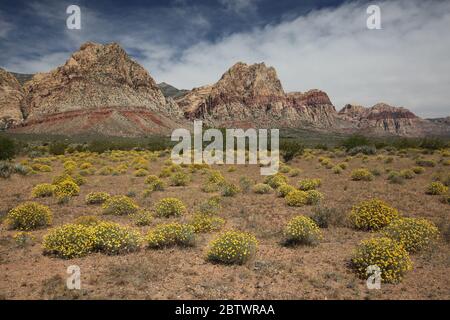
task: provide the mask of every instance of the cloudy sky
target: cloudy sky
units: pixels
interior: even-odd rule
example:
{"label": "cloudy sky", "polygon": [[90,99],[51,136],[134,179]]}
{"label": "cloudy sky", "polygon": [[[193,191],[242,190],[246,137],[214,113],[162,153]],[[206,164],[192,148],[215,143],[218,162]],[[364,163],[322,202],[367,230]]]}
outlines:
{"label": "cloudy sky", "polygon": [[[1,0],[0,5],[0,66],[11,71],[26,73],[46,72],[64,63],[72,52],[87,40],[104,43],[119,42],[130,55],[147,69],[157,82],[165,81],[179,88],[188,89],[217,81],[226,70],[237,61],[249,63],[262,62],[275,67],[286,91],[305,91],[314,87],[326,91],[338,110],[347,102],[370,106],[378,102],[407,107],[422,117],[450,116],[450,1],[403,0],[369,2],[364,1],[312,0],[231,0],[101,1],[33,1]],[[81,30],[67,30],[66,25],[66,9],[71,3],[81,7]],[[372,3],[381,8],[381,30],[368,30],[366,23],[368,16],[366,9]]]}

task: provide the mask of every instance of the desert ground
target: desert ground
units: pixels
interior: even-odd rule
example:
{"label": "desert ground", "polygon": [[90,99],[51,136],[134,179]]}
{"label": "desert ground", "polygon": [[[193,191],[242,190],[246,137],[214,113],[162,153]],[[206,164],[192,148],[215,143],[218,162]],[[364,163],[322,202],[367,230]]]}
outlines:
{"label": "desert ground", "polygon": [[[37,172],[25,175],[13,174],[7,179],[0,178],[0,216],[3,222],[0,232],[0,298],[5,299],[450,299],[450,245],[448,241],[449,205],[442,196],[425,194],[426,186],[434,180],[445,180],[449,173],[449,150],[436,151],[431,154],[423,154],[422,150],[378,150],[377,154],[367,156],[360,154],[350,157],[341,150],[327,150],[311,149],[289,162],[284,174],[291,186],[297,186],[299,180],[306,178],[320,178],[321,186],[317,189],[325,197],[318,205],[288,206],[284,198],[278,196],[275,190],[267,194],[257,194],[251,190],[242,190],[232,197],[222,196],[220,191],[205,193],[202,188],[211,169],[220,171],[227,181],[239,186],[241,177],[246,177],[258,183],[265,181],[258,165],[217,165],[193,171],[190,165],[180,169],[192,178],[185,186],[170,186],[170,177],[161,178],[166,184],[165,191],[155,191],[144,196],[147,175],[159,175],[164,167],[170,166],[169,153],[142,151],[120,152],[121,156],[114,159],[114,151],[101,154],[78,153],[34,158],[20,157],[13,161],[30,167],[44,157],[52,172]],[[426,218],[439,227],[441,233],[438,241],[425,250],[410,255],[414,268],[406,273],[402,281],[396,284],[382,283],[380,290],[368,290],[365,280],[358,278],[349,267],[349,260],[360,241],[376,236],[376,232],[357,230],[348,224],[347,217],[353,206],[364,200],[373,198],[381,199],[407,217]],[[53,228],[69,223],[82,216],[95,215],[101,219],[132,227],[143,235],[159,224],[175,221],[186,223],[203,202],[214,196],[220,196],[221,208],[217,215],[226,221],[221,230],[205,233],[198,233],[192,246],[172,246],[160,249],[145,248],[145,244],[137,251],[116,255],[108,255],[98,252],[71,259],[63,259],[54,255],[44,254],[42,244],[43,237]],[[103,215],[101,205],[88,205],[84,199],[90,192],[104,191],[112,195],[127,195],[140,207],[152,210],[158,200],[168,197],[179,198],[188,210],[183,216],[166,218],[154,217],[147,226],[136,226],[129,215]],[[212,263],[205,258],[210,241],[227,230],[238,230],[252,233],[258,239],[258,248],[254,256],[243,265]],[[331,208],[337,221],[322,229],[323,239],[316,245],[283,246],[283,231],[287,222],[297,215],[311,216],[317,206]],[[85,183],[80,186],[80,193],[61,205],[54,197],[32,198],[32,187],[42,183],[52,183],[53,178],[64,173],[63,163],[74,160],[77,168],[69,170],[72,175],[79,174],[81,164],[89,161],[95,170],[84,176]],[[6,219],[8,211],[27,201],[34,201],[49,207],[54,215],[51,225],[28,231],[28,241],[19,243],[14,236],[20,231],[7,228]],[[410,169],[416,165],[418,157],[436,161],[435,167],[424,167],[424,172],[399,183],[392,183],[387,179],[389,171]],[[81,272],[81,290],[66,289],[67,269],[69,265],[79,265]],[[350,177],[353,169],[366,168],[376,173],[372,181],[355,181]],[[338,175],[328,166],[318,161],[324,157],[334,164],[345,162],[349,166]],[[134,158],[145,158],[146,175],[135,177]],[[128,168],[121,173],[102,175],[98,173],[105,166],[116,167],[126,163]],[[288,170],[299,169],[298,175],[292,177]]]}

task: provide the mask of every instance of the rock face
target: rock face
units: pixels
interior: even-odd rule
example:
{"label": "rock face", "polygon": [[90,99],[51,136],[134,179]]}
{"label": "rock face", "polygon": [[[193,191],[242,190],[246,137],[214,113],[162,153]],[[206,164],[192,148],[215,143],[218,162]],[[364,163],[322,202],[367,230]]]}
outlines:
{"label": "rock face", "polygon": [[182,114],[177,105],[170,99],[166,99],[154,81],[145,69],[129,58],[125,51],[117,43],[102,45],[89,42],[82,45],[79,50],[72,55],[65,64],[50,72],[37,74],[24,84],[24,98],[21,104],[22,112],[25,120],[22,127],[14,129],[17,131],[28,132],[71,134],[84,133],[100,133],[110,135],[130,136],[157,133],[166,134],[170,132],[173,127],[178,127],[175,120],[181,118]]}
{"label": "rock face", "polygon": [[264,63],[249,65],[239,62],[233,66],[213,85],[194,89],[180,98],[176,101],[188,119],[201,119],[209,125],[221,127],[291,127],[302,126],[310,124],[320,128],[328,126],[337,120],[337,113],[326,93],[318,90],[312,90],[305,93],[285,93],[273,67],[266,67]]}
{"label": "rock face", "polygon": [[361,106],[347,104],[343,109],[339,111],[339,115],[344,119],[350,121],[360,132],[365,133],[379,135],[389,134],[407,136],[418,136],[425,135],[429,133],[433,133],[440,134],[445,132],[445,127],[437,125],[427,120],[422,119],[418,117],[410,111],[401,107],[394,107],[384,103],[379,103],[369,108],[365,108]]}
{"label": "rock face", "polygon": [[189,90],[182,89],[178,89],[171,85],[164,82],[157,84],[158,87],[166,98],[168,98],[169,97],[174,99],[179,98],[189,92]]}
{"label": "rock face", "polygon": [[20,108],[20,104],[23,97],[23,92],[20,84],[14,76],[10,73],[0,68],[0,130],[5,130],[9,128],[19,124],[23,119],[23,117]]}

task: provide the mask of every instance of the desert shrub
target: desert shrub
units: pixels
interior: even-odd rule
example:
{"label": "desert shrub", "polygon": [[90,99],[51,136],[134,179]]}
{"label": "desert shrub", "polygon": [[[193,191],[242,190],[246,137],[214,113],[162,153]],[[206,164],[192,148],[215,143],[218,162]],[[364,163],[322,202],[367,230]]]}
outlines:
{"label": "desert shrub", "polygon": [[334,174],[338,174],[342,173],[343,169],[339,166],[337,165],[333,167],[332,170]]}
{"label": "desert shrub", "polygon": [[287,184],[283,184],[277,188],[277,194],[279,197],[283,197],[283,198],[288,194],[293,191],[296,191],[296,188],[293,186]]}
{"label": "desert shrub", "polygon": [[49,153],[53,155],[64,155],[67,147],[68,146],[66,143],[60,142],[53,142],[49,144],[48,149]]}
{"label": "desert shrub", "polygon": [[0,177],[6,179],[10,177],[14,172],[14,168],[12,163],[4,161],[0,161]]}
{"label": "desert shrub", "polygon": [[202,186],[201,189],[203,192],[209,193],[216,192],[220,190],[220,185],[216,183],[209,182],[205,182]]}
{"label": "desert shrub", "polygon": [[322,206],[318,206],[313,209],[313,215],[312,213],[311,218],[319,227],[320,228],[328,228],[329,225],[338,226],[343,225],[344,219],[342,212],[335,209]]}
{"label": "desert shrub", "polygon": [[148,186],[148,189],[152,191],[163,191],[165,188],[165,183],[159,178],[155,175],[150,175],[146,178],[145,182]]}
{"label": "desert shrub", "polygon": [[433,195],[440,195],[444,194],[448,191],[448,187],[447,187],[442,183],[438,181],[434,181],[436,182],[432,182],[427,186],[426,190],[426,194]]}
{"label": "desert shrub", "polygon": [[344,170],[347,169],[348,165],[346,162],[341,162],[343,163],[340,163],[336,166],[338,166],[342,169]]}
{"label": "desert shrub", "polygon": [[93,228],[78,224],[67,224],[62,226],[52,229],[44,236],[42,245],[45,254],[52,254],[64,259],[68,259],[85,256],[86,255],[94,250],[95,242],[95,238]]}
{"label": "desert shrub", "polygon": [[236,166],[229,166],[229,169],[228,167],[227,172],[235,172],[237,170]]}
{"label": "desert shrub", "polygon": [[225,223],[225,220],[221,218],[217,217],[212,217],[208,215],[198,213],[194,215],[192,219],[189,223],[194,229],[195,233],[205,233],[219,230]]}
{"label": "desert shrub", "polygon": [[73,172],[77,169],[77,165],[75,161],[70,160],[63,162],[64,171],[69,174]]}
{"label": "desert shrub", "polygon": [[424,168],[419,166],[416,166],[412,168],[412,171],[416,174],[422,174],[425,170]]}
{"label": "desert shrub", "polygon": [[356,146],[347,151],[348,153],[349,154],[353,156],[359,154],[372,155],[376,154],[377,149],[373,146]]}
{"label": "desert shrub", "polygon": [[319,179],[303,179],[299,181],[298,185],[298,189],[305,191],[317,189],[321,184],[321,180]]}
{"label": "desert shrub", "polygon": [[6,223],[8,228],[26,231],[36,229],[40,227],[44,227],[51,224],[52,218],[52,212],[48,207],[35,202],[26,202],[22,204],[9,211],[6,217]]}
{"label": "desert shrub", "polygon": [[143,209],[144,210],[139,210],[133,214],[131,216],[132,219],[137,226],[145,226],[150,225],[153,220],[153,214],[151,211]]}
{"label": "desert shrub", "polygon": [[390,183],[397,184],[402,184],[404,181],[404,179],[398,171],[390,171],[388,175],[387,179]]}
{"label": "desert shrub", "polygon": [[285,196],[285,201],[288,206],[299,207],[307,204],[307,192],[300,190],[296,190],[289,193]]}
{"label": "desert shrub", "polygon": [[0,160],[9,160],[14,158],[16,154],[16,146],[13,140],[6,137],[0,136]]}
{"label": "desert shrub", "polygon": [[279,186],[288,182],[287,178],[281,174],[274,174],[276,175],[267,176],[264,181],[264,183],[268,185],[272,188],[275,189],[279,187]]}
{"label": "desert shrub", "polygon": [[400,282],[406,272],[412,269],[412,264],[408,253],[401,244],[389,238],[384,237],[382,238],[376,238],[362,241],[356,249],[350,261],[350,265],[357,275],[362,279],[366,279],[369,275],[367,272],[367,268],[374,265],[380,268],[382,282],[389,283],[396,283]]}
{"label": "desert shrub", "polygon": [[384,161],[385,164],[388,164],[393,162],[394,160],[394,158],[392,157],[387,157]]}
{"label": "desert shrub", "polygon": [[413,171],[409,169],[405,169],[400,171],[400,176],[405,179],[410,179],[414,178],[414,174],[415,175]]}
{"label": "desert shrub", "polygon": [[55,190],[55,186],[51,184],[45,183],[41,184],[39,184],[35,186],[32,190],[32,197],[36,198],[45,197],[51,197],[53,194]]}
{"label": "desert shrub", "polygon": [[279,172],[282,173],[289,173],[291,171],[291,167],[287,165],[283,164],[281,164],[279,168]]}
{"label": "desert shrub", "polygon": [[37,163],[33,164],[31,166],[32,169],[38,172],[51,172],[52,170],[51,166],[43,164]]}
{"label": "desert shrub", "polygon": [[322,201],[324,197],[322,193],[316,190],[309,190],[307,191],[306,192],[306,204],[311,205],[315,205]]}
{"label": "desert shrub", "polygon": [[142,169],[138,169],[133,172],[133,175],[136,177],[141,177],[148,176],[149,174],[148,170],[141,168]]}
{"label": "desert shrub", "polygon": [[155,212],[158,217],[162,217],[179,216],[185,213],[186,212],[186,208],[182,201],[178,199],[174,198],[164,198],[160,200],[155,204]]}
{"label": "desert shrub", "polygon": [[85,199],[86,204],[102,204],[108,200],[111,197],[109,193],[103,192],[92,192],[88,194]]}
{"label": "desert shrub", "polygon": [[225,182],[222,186],[222,193],[221,191],[222,196],[228,197],[232,197],[236,195],[236,194],[240,192],[240,188],[234,184],[229,182]]}
{"label": "desert shrub", "polygon": [[289,172],[289,176],[291,177],[295,177],[301,174],[302,172],[302,170],[295,168],[296,169],[291,169]]}
{"label": "desert shrub", "polygon": [[166,167],[163,167],[158,176],[161,178],[163,178],[171,176],[172,173],[170,169]]}
{"label": "desert shrub", "polygon": [[174,223],[163,224],[156,227],[148,232],[145,239],[148,247],[150,248],[157,249],[176,245],[181,246],[193,246],[195,239],[195,231],[194,227],[188,224],[182,224],[174,222]]}
{"label": "desert shrub", "polygon": [[322,237],[321,232],[318,226],[312,219],[305,216],[300,215],[295,217],[288,222],[285,228],[284,233],[284,243],[287,245],[305,244],[306,245],[314,245],[318,243]]}
{"label": "desert shrub", "polygon": [[31,171],[32,170],[31,167],[25,165],[19,164],[14,164],[13,168],[15,173],[19,174],[24,176],[29,174]]}
{"label": "desert shrub", "polygon": [[359,168],[361,169],[356,169],[352,171],[351,176],[352,180],[357,181],[372,181],[374,177],[372,173],[367,169],[363,168]]}
{"label": "desert shrub", "polygon": [[399,217],[399,213],[396,209],[391,207],[381,200],[377,199],[372,199],[361,202],[357,205],[353,206],[352,210],[349,216],[349,219],[355,228],[362,230],[371,230],[376,231],[384,227],[390,223],[395,219]]}
{"label": "desert shrub", "polygon": [[126,215],[135,213],[139,208],[137,204],[130,198],[126,196],[115,196],[111,197],[104,202],[102,206],[103,214],[122,215]]}
{"label": "desert shrub", "polygon": [[270,193],[273,189],[267,184],[262,183],[258,183],[254,185],[252,189],[254,193],[261,194],[266,194]]}
{"label": "desert shrub", "polygon": [[107,166],[100,168],[97,172],[97,174],[105,176],[110,175],[112,175],[114,171],[114,168],[113,168],[109,166]]}
{"label": "desert shrub", "polygon": [[241,190],[246,193],[250,191],[252,186],[254,185],[254,181],[244,176],[240,178],[239,183]]}
{"label": "desert shrub", "polygon": [[204,215],[212,216],[217,214],[221,208],[220,201],[215,198],[211,198],[203,202],[199,205],[199,212],[203,214]]}
{"label": "desert shrub", "polygon": [[55,186],[54,194],[56,197],[59,203],[63,203],[67,202],[70,198],[78,195],[80,191],[80,187],[74,182],[70,180],[66,180],[59,183]]}
{"label": "desert shrub", "polygon": [[417,252],[431,245],[438,238],[439,234],[438,228],[431,222],[426,219],[404,218],[397,219],[390,223],[387,227],[382,230],[383,235],[396,241],[402,244],[407,251],[411,253]]}
{"label": "desert shrub", "polygon": [[73,223],[76,224],[86,226],[94,226],[99,224],[102,220],[100,220],[97,216],[93,215],[84,215],[86,216],[81,216],[75,219]]}
{"label": "desert shrub", "polygon": [[208,177],[208,182],[216,184],[220,184],[219,185],[225,182],[225,178],[223,176],[220,172],[221,171],[214,170],[210,170]]}
{"label": "desert shrub", "polygon": [[13,239],[17,246],[22,247],[24,247],[32,243],[35,239],[35,237],[30,233],[32,232],[19,231],[13,235]]}
{"label": "desert shrub", "polygon": [[426,159],[417,159],[416,162],[417,165],[423,167],[434,167],[436,166],[436,162],[432,160]]}
{"label": "desert shrub", "polygon": [[177,172],[173,173],[170,177],[172,187],[173,186],[186,186],[189,182],[191,179],[190,175],[187,174],[181,171],[182,172]]}
{"label": "desert shrub", "polygon": [[140,233],[128,227],[124,227],[119,224],[111,222],[101,222],[93,227],[93,231],[95,242],[94,250],[110,255],[125,253],[136,251],[139,249],[141,242],[141,237]]}
{"label": "desert shrub", "polygon": [[288,162],[295,158],[295,157],[303,154],[304,152],[304,145],[297,141],[286,140],[282,140],[280,141],[279,150],[284,162]]}
{"label": "desert shrub", "polygon": [[258,243],[255,237],[250,234],[237,231],[227,231],[210,242],[207,254],[207,260],[220,263],[229,264],[243,264],[256,254]]}

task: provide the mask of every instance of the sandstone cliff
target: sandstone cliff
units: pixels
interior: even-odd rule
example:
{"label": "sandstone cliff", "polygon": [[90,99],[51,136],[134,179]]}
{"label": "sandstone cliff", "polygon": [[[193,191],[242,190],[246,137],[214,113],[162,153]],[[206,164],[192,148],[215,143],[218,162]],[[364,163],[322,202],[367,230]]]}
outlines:
{"label": "sandstone cliff", "polygon": [[23,97],[23,92],[20,84],[14,76],[10,73],[0,68],[0,130],[4,130],[19,124],[23,119],[23,117],[20,108],[20,104]]}

